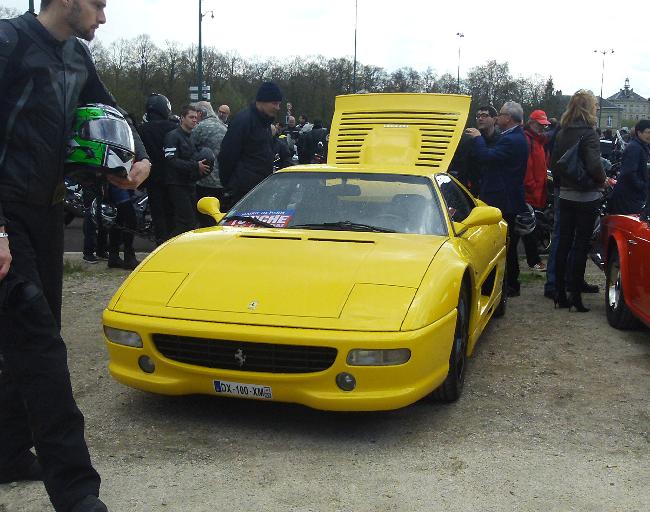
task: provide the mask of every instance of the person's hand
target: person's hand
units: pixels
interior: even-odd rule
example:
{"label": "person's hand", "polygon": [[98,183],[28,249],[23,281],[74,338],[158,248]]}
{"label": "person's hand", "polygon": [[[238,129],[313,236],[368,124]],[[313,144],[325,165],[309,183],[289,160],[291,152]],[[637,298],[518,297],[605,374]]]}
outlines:
{"label": "person's hand", "polygon": [[149,160],[145,159],[133,164],[127,178],[112,175],[108,175],[107,178],[110,183],[119,188],[135,190],[140,186],[149,175],[151,168]]}
{"label": "person's hand", "polygon": [[478,129],[474,128],[467,128],[465,131],[466,134],[473,138],[475,138],[481,136],[481,132]]}
{"label": "person's hand", "polygon": [[199,171],[202,175],[206,175],[211,171],[210,166],[207,160],[205,159],[198,162]]}
{"label": "person's hand", "polygon": [[4,237],[0,239],[0,282],[6,276],[9,270],[12,259],[11,253],[9,247],[9,239]]}

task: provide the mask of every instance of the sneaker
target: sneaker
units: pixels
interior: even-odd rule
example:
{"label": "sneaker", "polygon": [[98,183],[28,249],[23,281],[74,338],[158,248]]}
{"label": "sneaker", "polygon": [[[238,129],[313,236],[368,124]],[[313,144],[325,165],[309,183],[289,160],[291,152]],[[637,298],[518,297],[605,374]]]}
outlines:
{"label": "sneaker", "polygon": [[89,495],[79,502],[72,508],[71,512],[108,512],[106,505],[97,497],[93,495]]}
{"label": "sneaker", "polygon": [[109,256],[108,252],[106,251],[97,251],[96,254],[97,258],[101,260],[108,260]]}
{"label": "sneaker", "polygon": [[90,264],[94,264],[98,263],[99,260],[98,259],[94,254],[90,254],[88,255],[84,254],[83,257],[83,261]]}
{"label": "sneaker", "polygon": [[540,262],[532,266],[528,268],[532,271],[542,272],[546,272],[547,269],[545,264],[544,263],[540,261]]}

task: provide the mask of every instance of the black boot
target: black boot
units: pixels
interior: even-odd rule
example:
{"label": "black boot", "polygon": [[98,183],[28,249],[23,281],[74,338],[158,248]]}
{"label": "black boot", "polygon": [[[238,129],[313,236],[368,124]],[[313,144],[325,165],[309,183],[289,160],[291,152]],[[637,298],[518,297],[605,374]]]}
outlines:
{"label": "black boot", "polygon": [[581,292],[574,293],[570,293],[568,300],[569,304],[569,308],[570,312],[574,307],[577,312],[585,313],[590,311],[590,309],[585,307],[582,302]]}
{"label": "black boot", "polygon": [[90,495],[85,498],[79,502],[73,507],[71,512],[108,512],[106,505],[94,495]]}
{"label": "black boot", "polygon": [[554,294],[554,308],[570,308],[570,303],[568,298],[567,300],[566,292],[563,290],[556,290]]}
{"label": "black boot", "polygon": [[137,259],[135,254],[132,250],[128,252],[126,251],[125,250],[124,257],[123,268],[130,270],[134,270],[139,264],[140,263]]}
{"label": "black boot", "polygon": [[108,264],[108,268],[124,268],[124,261],[120,257],[118,252],[114,252],[112,250],[109,254],[108,261],[107,266]]}

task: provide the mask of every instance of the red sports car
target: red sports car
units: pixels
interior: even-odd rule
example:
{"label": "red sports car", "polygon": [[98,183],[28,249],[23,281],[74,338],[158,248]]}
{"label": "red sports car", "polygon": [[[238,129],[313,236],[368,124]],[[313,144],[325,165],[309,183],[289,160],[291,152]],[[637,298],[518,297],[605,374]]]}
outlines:
{"label": "red sports car", "polygon": [[639,320],[650,327],[650,220],[641,220],[638,215],[607,215],[602,222],[602,244],[605,261],[606,285],[606,309],[608,322],[614,327],[620,329],[628,329],[637,325]]}

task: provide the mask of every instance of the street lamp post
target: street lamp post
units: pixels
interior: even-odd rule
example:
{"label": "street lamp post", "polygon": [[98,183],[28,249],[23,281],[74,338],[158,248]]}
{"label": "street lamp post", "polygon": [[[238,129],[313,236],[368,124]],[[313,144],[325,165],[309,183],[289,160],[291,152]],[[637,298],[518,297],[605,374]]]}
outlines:
{"label": "street lamp post", "polygon": [[461,47],[461,39],[464,38],[464,34],[460,32],[455,33],[459,37],[458,56],[457,78],[457,92],[460,93],[460,69]]}
{"label": "street lamp post", "polygon": [[358,10],[358,0],[355,0],[355,17],[354,40],[354,50],[353,73],[353,77],[352,92],[356,94],[356,84],[357,62],[357,32]]}
{"label": "street lamp post", "polygon": [[203,74],[202,51],[202,20],[209,12],[214,19],[214,11],[208,11],[205,13],[202,12],[202,0],[199,0],[199,28],[198,35],[199,33],[198,54],[197,70],[198,92],[198,100],[200,101],[204,99],[203,90]]}
{"label": "street lamp post", "polygon": [[34,13],[34,0],[29,0],[29,9],[28,9],[30,13]]}
{"label": "street lamp post", "polygon": [[602,111],[602,103],[603,85],[604,79],[605,57],[608,54],[613,54],[615,50],[611,49],[606,49],[602,50],[594,50],[594,53],[599,53],[603,55],[602,60],[601,83],[599,102],[598,126],[599,129],[601,125]]}

